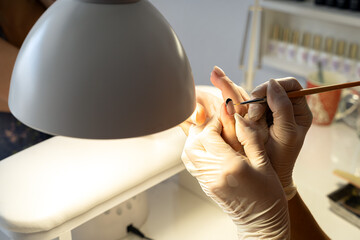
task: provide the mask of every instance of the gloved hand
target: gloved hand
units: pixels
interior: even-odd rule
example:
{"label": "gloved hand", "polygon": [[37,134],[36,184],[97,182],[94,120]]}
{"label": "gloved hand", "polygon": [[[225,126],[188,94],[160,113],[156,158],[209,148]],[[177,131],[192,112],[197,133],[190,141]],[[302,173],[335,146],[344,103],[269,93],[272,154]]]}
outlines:
{"label": "gloved hand", "polygon": [[[258,127],[261,131],[266,150],[273,166],[281,181],[288,200],[292,198],[296,193],[296,188],[292,179],[292,173],[295,162],[303,143],[306,134],[312,122],[312,115],[306,102],[305,97],[299,98],[289,99],[284,91],[292,91],[302,89],[301,85],[293,78],[278,79],[279,84],[283,87],[280,90],[275,87],[280,85],[273,81],[274,88],[268,88],[269,81],[257,87],[251,94],[253,98],[268,96],[267,101],[270,108],[271,112],[267,111],[267,104],[249,104],[248,113],[248,117],[252,120],[258,123]],[[224,72],[220,69],[215,68],[213,72],[216,70],[216,74],[211,73],[211,80],[214,85],[222,91],[224,101],[228,98],[232,99],[229,105],[235,104],[248,99],[241,97],[247,95],[241,94],[243,89],[233,84],[231,80],[227,78]],[[231,126],[223,128],[222,135],[225,141],[235,149],[241,151],[241,147],[237,141],[233,124],[234,120],[232,116],[226,112],[226,108],[223,106],[221,112],[221,120],[224,126]],[[272,114],[273,121],[268,128],[266,122],[266,115]],[[239,109],[236,105],[233,111],[245,116],[244,108]]]}
{"label": "gloved hand", "polygon": [[[282,78],[284,79],[271,80],[255,88],[251,95],[255,98],[267,96],[267,104],[272,112],[273,122],[269,128],[269,137],[265,145],[266,152],[271,160],[271,163],[279,178],[283,187],[288,200],[289,200],[297,193],[296,188],[293,182],[292,175],[294,165],[304,141],[306,134],[312,123],[312,115],[305,98],[306,97],[294,98],[289,99],[286,92],[302,89],[298,81],[293,78]],[[251,120],[256,121],[266,118],[266,104],[250,104],[248,114]]]}
{"label": "gloved hand", "polygon": [[187,169],[199,182],[204,192],[210,197],[230,216],[237,227],[239,239],[245,239],[249,238],[254,239],[289,239],[289,217],[287,207],[287,202],[280,182],[269,161],[259,134],[253,127],[250,122],[244,119],[238,114],[236,114],[236,129],[239,142],[244,146],[245,156],[234,150],[226,143],[220,135],[222,128],[221,124],[217,118],[213,117],[203,130],[197,126],[192,126],[183,151],[182,159]]}
{"label": "gloved hand", "polygon": [[206,120],[217,114],[221,105],[222,101],[221,96],[216,95],[216,91],[208,91],[206,88],[196,87],[196,102],[197,100],[196,108],[192,115],[185,121],[179,125],[187,136],[188,134],[189,128],[193,125],[201,126],[202,125],[206,122]]}

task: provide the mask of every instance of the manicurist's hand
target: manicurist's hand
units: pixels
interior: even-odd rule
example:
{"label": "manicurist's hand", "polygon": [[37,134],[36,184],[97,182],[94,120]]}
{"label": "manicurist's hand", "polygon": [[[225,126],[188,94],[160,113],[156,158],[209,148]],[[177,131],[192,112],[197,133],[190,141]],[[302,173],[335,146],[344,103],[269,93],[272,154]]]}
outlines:
{"label": "manicurist's hand", "polygon": [[205,128],[198,126],[192,126],[183,151],[182,159],[187,169],[198,181],[204,192],[218,204],[222,209],[226,213],[231,217],[237,228],[239,239],[289,239],[290,233],[290,228],[287,202],[280,182],[266,154],[263,142],[259,133],[256,128],[253,128],[251,123],[240,115],[236,113],[235,117],[236,121],[235,128],[238,136],[238,140],[244,148],[244,154],[234,150],[231,146],[226,143],[221,136],[222,127],[220,122],[216,116],[206,123]]}
{"label": "manicurist's hand", "polygon": [[303,88],[295,78],[282,78],[284,79],[271,80],[255,88],[251,95],[255,98],[267,96],[267,104],[269,108],[268,110],[266,104],[250,104],[248,111],[249,118],[254,121],[261,121],[261,119],[265,119],[267,114],[270,114],[273,120],[269,127],[269,137],[265,145],[265,149],[280,180],[288,199],[292,198],[296,193],[296,189],[293,183],[292,174],[295,162],[302,146],[307,132],[311,125],[312,121],[312,115],[304,97],[294,98],[289,99],[286,92],[298,90]]}

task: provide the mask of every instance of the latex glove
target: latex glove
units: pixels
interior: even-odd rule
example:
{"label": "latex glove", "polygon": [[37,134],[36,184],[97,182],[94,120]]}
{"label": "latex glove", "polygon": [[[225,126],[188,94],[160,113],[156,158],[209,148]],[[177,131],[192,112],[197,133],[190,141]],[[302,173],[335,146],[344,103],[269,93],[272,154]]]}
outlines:
{"label": "latex glove", "polygon": [[296,187],[293,182],[292,175],[294,165],[304,141],[306,134],[312,123],[312,115],[305,98],[306,97],[294,98],[289,99],[286,92],[302,89],[298,81],[293,78],[282,78],[284,79],[271,80],[255,88],[251,95],[255,98],[267,96],[267,104],[270,108],[271,112],[267,111],[266,104],[250,104],[248,112],[250,119],[257,121],[265,119],[267,114],[271,113],[273,121],[269,127],[269,137],[265,145],[266,151],[279,178],[289,201],[296,193]]}
{"label": "latex glove", "polygon": [[195,126],[191,127],[182,155],[182,159],[187,169],[199,182],[204,192],[211,198],[230,216],[237,227],[238,235],[240,239],[289,239],[289,218],[285,196],[278,178],[272,167],[264,149],[264,145],[259,140],[260,136],[247,121],[237,114],[236,117],[236,127],[239,140],[242,144],[247,157],[242,155],[234,150],[226,143],[220,135],[222,127],[218,119],[214,118],[208,123],[204,130]]}
{"label": "latex glove", "polygon": [[206,121],[219,112],[219,109],[222,103],[222,101],[221,97],[217,96],[214,91],[206,91],[206,89],[205,88],[201,89],[198,87],[196,87],[196,102],[197,100],[196,108],[192,115],[185,121],[179,125],[183,130],[186,135],[188,135],[189,129],[192,125],[195,125],[199,126],[203,125]]}

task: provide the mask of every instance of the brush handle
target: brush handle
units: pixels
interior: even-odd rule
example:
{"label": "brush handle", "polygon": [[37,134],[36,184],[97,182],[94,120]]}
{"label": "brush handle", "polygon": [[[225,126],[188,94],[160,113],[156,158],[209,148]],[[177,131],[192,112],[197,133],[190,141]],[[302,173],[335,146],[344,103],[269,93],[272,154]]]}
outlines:
{"label": "brush handle", "polygon": [[332,85],[315,87],[313,88],[303,89],[296,91],[292,91],[287,93],[288,97],[291,98],[299,97],[307,95],[325,92],[335,90],[346,88],[354,87],[356,86],[360,86],[360,81],[354,81],[356,82],[352,82],[337,84]]}
{"label": "brush handle", "polygon": [[[360,86],[360,81],[354,81],[356,82],[352,82],[337,84],[325,86],[321,86],[312,88],[303,89],[295,91],[287,92],[288,97],[291,98],[301,97],[307,95],[325,92],[335,90],[353,87],[358,86]],[[233,105],[246,104],[260,103],[264,103],[267,101],[266,97],[262,98],[258,98],[239,103]]]}

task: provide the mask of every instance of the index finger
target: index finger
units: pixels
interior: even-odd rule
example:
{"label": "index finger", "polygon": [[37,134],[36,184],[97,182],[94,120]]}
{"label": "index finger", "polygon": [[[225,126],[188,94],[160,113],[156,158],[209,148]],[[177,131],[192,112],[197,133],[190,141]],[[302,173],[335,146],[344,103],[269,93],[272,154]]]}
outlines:
{"label": "index finger", "polygon": [[[284,89],[287,92],[294,91],[302,89],[301,85],[295,78],[291,77],[287,77],[285,78],[281,78],[275,79]],[[265,112],[266,110],[266,105],[264,104],[249,104],[249,117],[253,120],[259,120]],[[290,100],[293,105],[294,110],[294,114],[297,115],[297,113],[302,113],[304,110],[304,106],[306,106],[307,105],[305,97],[300,97],[296,98],[291,98]],[[262,84],[255,88],[251,94],[252,98],[261,98],[266,96],[268,86],[269,82],[267,82]]]}
{"label": "index finger", "polygon": [[225,74],[219,67],[215,66],[213,72],[212,70],[210,79],[213,85],[222,91],[223,100],[230,98],[232,99],[235,105],[235,108],[236,112],[243,116],[247,113],[248,107],[249,106],[237,104],[238,103],[249,100],[249,97],[245,90],[233,83]]}

